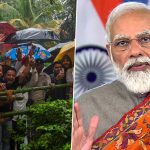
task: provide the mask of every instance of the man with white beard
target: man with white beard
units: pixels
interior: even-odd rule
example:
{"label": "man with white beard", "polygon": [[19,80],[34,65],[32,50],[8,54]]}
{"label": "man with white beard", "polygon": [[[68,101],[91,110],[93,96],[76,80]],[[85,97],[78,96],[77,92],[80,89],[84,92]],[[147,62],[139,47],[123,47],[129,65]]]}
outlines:
{"label": "man with white beard", "polygon": [[149,96],[150,88],[150,9],[145,4],[134,2],[127,2],[116,7],[111,13],[106,24],[107,41],[109,42],[106,45],[108,52],[118,76],[118,80],[100,87],[91,90],[80,97],[74,105],[73,125],[72,136],[72,150],[97,150],[101,149],[110,150],[124,149],[129,150],[133,149],[137,150],[142,149],[150,149],[150,94]]}

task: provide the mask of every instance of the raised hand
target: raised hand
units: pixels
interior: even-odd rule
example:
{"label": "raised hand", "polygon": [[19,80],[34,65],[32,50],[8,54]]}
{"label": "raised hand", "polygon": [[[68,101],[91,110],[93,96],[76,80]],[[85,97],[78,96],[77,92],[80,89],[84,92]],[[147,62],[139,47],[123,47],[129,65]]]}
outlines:
{"label": "raised hand", "polygon": [[0,83],[0,91],[5,90],[6,90],[6,83]]}
{"label": "raised hand", "polygon": [[36,47],[35,46],[31,44],[31,48],[28,54],[31,58],[34,54],[34,50]]}
{"label": "raised hand", "polygon": [[73,123],[72,144],[72,150],[91,150],[92,145],[94,138],[95,133],[98,125],[99,120],[98,116],[93,116],[90,121],[89,125],[88,132],[89,133],[85,134],[83,124],[82,118],[80,112],[80,108],[78,103],[75,103],[74,106]]}
{"label": "raised hand", "polygon": [[35,66],[35,61],[33,57],[31,57],[29,61],[29,64],[34,70]]}
{"label": "raised hand", "polygon": [[63,67],[60,71],[59,69],[59,72],[56,77],[56,80],[60,80],[64,78],[65,76],[64,68]]}
{"label": "raised hand", "polygon": [[17,51],[17,60],[20,61],[22,60],[22,52],[20,48],[18,48]]}

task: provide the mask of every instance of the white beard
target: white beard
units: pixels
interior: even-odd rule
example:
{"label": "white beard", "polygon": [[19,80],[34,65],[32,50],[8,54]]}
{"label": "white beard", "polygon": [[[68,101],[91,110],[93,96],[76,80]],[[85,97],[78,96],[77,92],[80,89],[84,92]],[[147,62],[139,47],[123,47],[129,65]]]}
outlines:
{"label": "white beard", "polygon": [[129,71],[128,68],[134,64],[140,62],[144,62],[142,63],[148,62],[146,63],[150,64],[150,58],[142,56],[143,57],[133,58],[129,59],[124,66],[123,69],[120,69],[119,65],[117,64],[113,61],[114,68],[118,75],[120,81],[126,86],[128,90],[134,93],[142,93],[140,94],[146,93],[150,91],[150,69],[148,69],[145,71]]}

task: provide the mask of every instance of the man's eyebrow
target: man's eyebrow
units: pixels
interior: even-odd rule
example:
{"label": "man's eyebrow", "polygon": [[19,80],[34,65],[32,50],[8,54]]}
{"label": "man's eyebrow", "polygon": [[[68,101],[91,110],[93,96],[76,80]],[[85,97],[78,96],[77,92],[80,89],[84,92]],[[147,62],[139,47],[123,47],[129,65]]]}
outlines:
{"label": "man's eyebrow", "polygon": [[[130,39],[130,37],[126,35],[122,34],[119,34],[115,35],[113,40],[111,41],[114,41],[122,39]],[[141,32],[137,33],[136,37],[138,37],[146,34],[150,34],[150,30],[148,29],[145,30]]]}
{"label": "man's eyebrow", "polygon": [[121,39],[129,39],[130,37],[126,35],[121,34],[117,34],[116,36],[115,34],[113,41]]}
{"label": "man's eyebrow", "polygon": [[146,30],[142,32],[139,32],[136,37],[138,37],[142,35],[149,34],[150,36],[150,30]]}

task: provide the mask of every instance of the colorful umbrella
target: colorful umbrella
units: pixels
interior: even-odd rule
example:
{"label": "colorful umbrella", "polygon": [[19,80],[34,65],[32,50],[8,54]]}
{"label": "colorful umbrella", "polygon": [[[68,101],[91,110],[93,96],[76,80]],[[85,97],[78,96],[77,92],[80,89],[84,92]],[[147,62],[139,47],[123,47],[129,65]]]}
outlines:
{"label": "colorful umbrella", "polygon": [[[8,57],[12,59],[13,60],[17,60],[17,51],[19,47],[22,53],[22,58],[23,58],[28,55],[31,49],[31,46],[27,45],[28,44],[24,44],[22,45],[21,45],[18,47],[12,49],[6,53],[6,57]],[[51,56],[50,52],[49,52],[42,46],[41,45],[32,43],[32,45],[36,46],[34,48],[34,54],[33,56],[35,60],[37,59],[41,59],[45,61],[46,60]]]}
{"label": "colorful umbrella", "polygon": [[60,52],[59,52],[54,61],[55,62],[62,59],[64,55],[66,55],[70,56],[70,57],[73,63],[74,59],[74,55],[75,43],[76,42],[72,41],[70,42],[69,42],[61,48]]}

